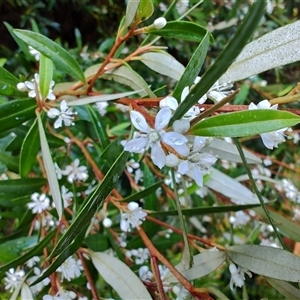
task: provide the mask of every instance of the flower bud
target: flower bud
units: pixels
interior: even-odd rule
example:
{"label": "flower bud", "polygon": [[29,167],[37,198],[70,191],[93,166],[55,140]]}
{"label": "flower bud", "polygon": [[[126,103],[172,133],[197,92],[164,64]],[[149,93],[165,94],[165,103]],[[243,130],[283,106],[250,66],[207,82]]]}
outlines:
{"label": "flower bud", "polygon": [[160,17],[156,19],[153,24],[156,29],[162,29],[167,23],[166,19],[164,17]]}
{"label": "flower bud", "polygon": [[182,120],[176,120],[173,124],[172,126],[175,132],[183,134],[187,132],[188,131],[190,127],[190,123],[189,120],[185,119],[180,119]]}
{"label": "flower bud", "polygon": [[27,87],[25,83],[21,82],[17,84],[17,89],[22,92],[23,92],[27,91]]}
{"label": "flower bud", "polygon": [[177,156],[171,153],[172,154],[167,155],[166,158],[166,166],[171,167],[177,167],[179,163],[179,160]]}
{"label": "flower bud", "polygon": [[102,222],[103,226],[107,228],[111,227],[112,223],[112,220],[109,218],[104,218]]}

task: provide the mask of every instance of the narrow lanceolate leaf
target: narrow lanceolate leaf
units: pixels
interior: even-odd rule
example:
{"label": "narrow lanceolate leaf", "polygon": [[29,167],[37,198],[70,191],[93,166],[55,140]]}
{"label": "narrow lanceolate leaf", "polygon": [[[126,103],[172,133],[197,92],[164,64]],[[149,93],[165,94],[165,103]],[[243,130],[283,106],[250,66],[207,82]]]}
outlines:
{"label": "narrow lanceolate leaf", "polygon": [[285,26],[283,26],[264,35],[245,46],[243,50],[226,72],[220,79],[220,83],[230,82],[234,82],[271,69],[284,65],[295,62],[300,60],[300,52],[298,51],[300,47],[300,34],[299,30],[300,24],[300,20],[293,23]]}
{"label": "narrow lanceolate leaf", "polygon": [[0,83],[7,85],[8,85],[12,86],[16,88],[16,87],[19,82],[17,78],[8,71],[1,66],[0,67]]}
{"label": "narrow lanceolate leaf", "polygon": [[281,294],[287,299],[299,300],[300,298],[300,290],[289,283],[285,281],[278,280],[269,278],[267,278],[268,283]]}
{"label": "narrow lanceolate leaf", "polygon": [[152,1],[146,0],[140,0],[139,3],[138,9],[137,9],[135,18],[137,22],[141,22],[146,20],[153,14],[154,10],[153,4]]}
{"label": "narrow lanceolate leaf", "polygon": [[58,182],[54,165],[49,147],[45,133],[40,115],[38,114],[37,116],[39,133],[40,137],[41,148],[43,160],[47,176],[50,189],[53,201],[54,201],[55,207],[57,211],[59,219],[61,219],[63,212],[63,206],[62,199]]}
{"label": "narrow lanceolate leaf", "polygon": [[20,155],[19,165],[19,169],[21,177],[26,177],[30,171],[31,171],[32,167],[36,161],[36,157],[40,148],[40,144],[38,127],[37,120],[35,120],[28,132],[23,142]]}
{"label": "narrow lanceolate leaf", "polygon": [[0,162],[1,162],[6,166],[8,170],[18,173],[19,171],[19,158],[15,156],[14,156],[2,151],[0,151]]}
{"label": "narrow lanceolate leaf", "polygon": [[[176,269],[181,272],[184,277],[189,280],[193,280],[204,276],[209,274],[219,267],[226,259],[226,253],[221,251],[206,251],[202,253],[194,256],[193,259],[194,264],[191,269],[185,270],[184,266],[181,263],[176,266]],[[164,281],[172,283],[178,282],[178,279],[169,271],[164,278]]]}
{"label": "narrow lanceolate leaf", "polygon": [[15,127],[19,125],[33,117],[34,117],[34,113],[36,108],[36,101],[32,99],[28,98],[25,99],[10,101],[2,105],[0,105],[0,121],[1,125],[0,128],[0,132],[2,132]]}
{"label": "narrow lanceolate leaf", "polygon": [[[147,33],[164,37],[169,38],[176,38],[176,39],[192,41],[200,43],[207,33],[207,29],[197,24],[189,22],[183,21],[172,21],[167,23],[165,27],[158,29],[152,28],[146,29]],[[212,38],[210,34],[209,34],[211,38]]]}
{"label": "narrow lanceolate leaf", "polygon": [[140,75],[127,65],[124,65],[112,71],[109,71],[102,75],[101,78],[115,81],[130,87],[133,90],[144,90],[138,94],[142,96],[142,97],[147,95],[152,98],[156,98],[156,96],[151,90],[146,82]]}
{"label": "narrow lanceolate leaf", "polygon": [[156,72],[160,74],[165,75],[176,80],[180,79],[185,69],[183,65],[180,63],[173,57],[167,53],[162,51],[158,52],[150,52],[140,55],[140,61],[144,63],[145,65]]}
{"label": "narrow lanceolate leaf", "polygon": [[72,100],[68,102],[68,106],[77,106],[84,105],[97,102],[104,102],[118,99],[140,93],[144,90],[139,89],[141,90],[131,92],[127,92],[114,94],[104,95],[100,95],[88,97],[81,98],[74,100]]}
{"label": "narrow lanceolate leaf", "polygon": [[42,98],[43,99],[45,100],[49,92],[50,84],[52,80],[53,74],[53,64],[52,60],[51,60],[42,54],[40,55],[39,72],[39,86]]}
{"label": "narrow lanceolate leaf", "polygon": [[246,111],[234,112],[211,117],[200,122],[193,127],[190,131],[193,135],[206,136],[233,137],[249,136],[272,131],[296,125],[300,122],[300,117],[289,112],[272,110],[248,110]]}
{"label": "narrow lanceolate leaf", "polygon": [[180,118],[202,97],[225,72],[242,50],[246,44],[248,40],[252,35],[256,28],[263,14],[264,14],[265,0],[261,0],[255,2],[250,8],[248,13],[244,19],[242,24],[237,31],[233,38],[215,61],[213,65],[206,71],[201,80],[191,91],[184,101],[180,104],[178,108],[174,114],[170,122],[172,124],[176,120]]}
{"label": "narrow lanceolate leaf", "polygon": [[254,245],[240,245],[238,246],[234,246],[227,248],[226,252],[229,258],[236,264],[254,273],[265,276],[281,280],[295,282],[300,282],[300,257],[297,256],[287,251],[282,249],[264,246]]}
{"label": "narrow lanceolate leaf", "polygon": [[201,69],[205,59],[208,50],[210,34],[207,32],[195,51],[186,68],[183,74],[179,80],[173,92],[173,97],[178,100],[181,98],[181,94],[183,90],[186,86],[191,86],[198,75]]}
{"label": "narrow lanceolate leaf", "polygon": [[232,202],[239,204],[259,204],[259,201],[256,195],[252,192],[246,187],[232,178],[218,170],[211,168],[210,171],[210,176],[209,180],[205,184],[206,186],[215,191],[222,194],[231,199]]}
{"label": "narrow lanceolate leaf", "polygon": [[77,61],[73,58],[71,54],[59,45],[48,38],[39,33],[33,32],[26,30],[15,29],[14,32],[18,37],[48,58],[53,61],[54,65],[69,75],[73,77],[82,82],[85,82],[85,78],[83,73]]}
{"label": "narrow lanceolate leaf", "polygon": [[[224,159],[232,162],[236,162],[241,163],[242,161],[240,157],[239,153],[235,145],[220,139],[214,138],[210,144],[206,146],[201,150],[204,152],[210,152],[217,156],[220,159]],[[248,163],[251,164],[257,164],[261,163],[261,159],[250,152],[246,150],[243,150]]]}
{"label": "narrow lanceolate leaf", "polygon": [[125,23],[127,27],[132,24],[135,18],[136,13],[139,6],[139,4],[140,0],[130,0],[127,2],[126,11],[126,19]]}
{"label": "narrow lanceolate leaf", "polygon": [[103,278],[118,294],[121,299],[147,299],[151,300],[153,298],[151,296],[142,282],[128,266],[118,259],[110,255],[100,252],[94,252],[90,251],[91,260],[93,264],[99,273]]}
{"label": "narrow lanceolate leaf", "polygon": [[75,237],[79,235],[86,225],[90,221],[97,210],[102,206],[105,199],[109,194],[111,192],[123,171],[128,158],[129,152],[122,152],[113,164],[102,181],[93,193],[86,200],[84,204],[81,208],[77,216],[71,225],[63,236],[62,236],[57,245],[50,255],[51,258],[59,254],[64,249],[73,241]]}

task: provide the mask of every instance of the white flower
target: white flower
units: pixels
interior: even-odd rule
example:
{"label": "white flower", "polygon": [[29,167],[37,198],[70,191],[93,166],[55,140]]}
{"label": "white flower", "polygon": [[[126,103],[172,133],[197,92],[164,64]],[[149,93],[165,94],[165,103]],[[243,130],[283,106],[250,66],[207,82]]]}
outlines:
{"label": "white flower", "polygon": [[29,259],[26,263],[26,265],[30,268],[32,268],[36,263],[40,262],[40,258],[37,256],[33,256],[33,257]]}
{"label": "white flower", "polygon": [[135,259],[135,264],[140,265],[148,261],[149,257],[149,250],[146,248],[140,248],[136,249],[133,249],[126,252],[126,256],[131,259],[132,255]]}
{"label": "white flower", "polygon": [[233,228],[240,227],[238,226],[244,225],[250,220],[250,216],[244,212],[243,211],[239,211],[235,213],[235,216],[230,216],[229,221],[232,225],[233,223]]}
{"label": "white flower", "polygon": [[83,270],[81,259],[76,261],[73,257],[68,257],[57,270],[59,272],[61,272],[61,280],[62,282],[64,278],[69,281],[70,281],[75,278],[78,278],[81,274],[81,270]]}
{"label": "white flower", "polygon": [[48,209],[50,205],[50,201],[48,197],[44,194],[34,193],[31,196],[31,198],[32,202],[27,203],[27,207],[32,210],[32,213],[37,214],[35,213],[40,213],[43,211]]}
{"label": "white flower", "polygon": [[72,111],[72,108],[69,108],[66,101],[64,99],[60,104],[60,110],[59,110],[56,108],[51,108],[48,112],[47,114],[49,118],[53,118],[51,119],[58,117],[54,124],[54,128],[56,129],[63,126],[63,122],[65,126],[70,126],[75,124],[71,121],[74,120],[74,115],[76,115],[77,114]]}
{"label": "white flower", "polygon": [[55,296],[52,296],[48,294],[43,296],[42,300],[72,300],[76,298],[76,293],[72,291],[63,291],[61,288],[60,292],[59,290]]}
{"label": "white flower", "polygon": [[150,271],[148,266],[141,266],[139,270],[139,276],[142,281],[151,281],[152,277],[153,277],[153,273]]}
{"label": "white flower", "polygon": [[150,147],[151,149],[151,156],[153,163],[161,169],[165,165],[166,161],[166,154],[162,148],[161,143],[162,142],[172,147],[178,153],[183,156],[187,156],[189,150],[186,144],[188,140],[186,137],[181,134],[174,132],[166,132],[162,129],[169,123],[172,115],[171,109],[168,107],[163,107],[158,113],[155,120],[155,125],[153,130],[147,123],[146,120],[142,114],[136,111],[131,111],[130,115],[131,121],[135,128],[143,132],[140,136],[129,141],[125,144],[124,149],[130,152],[139,153]]}
{"label": "white flower", "polygon": [[109,104],[106,100],[105,102],[98,102],[94,103],[96,104],[96,107],[98,111],[101,116],[104,116],[107,112],[106,108],[107,108]]}
{"label": "white flower", "polygon": [[69,205],[69,201],[71,200],[73,196],[73,192],[69,191],[63,184],[61,187],[61,194],[64,204],[64,208],[67,208]]}
{"label": "white flower", "polygon": [[[28,96],[31,98],[36,98],[37,96],[37,90],[39,99],[42,99],[42,97],[39,90],[39,74],[35,73],[34,78],[32,81],[26,81],[23,83],[21,83],[17,84],[17,86],[18,90],[23,91],[28,91]],[[48,94],[46,97],[46,99],[53,100],[57,99],[53,93],[53,87],[55,83],[56,82],[52,81],[51,80]]]}
{"label": "white flower", "polygon": [[182,300],[187,299],[187,297],[191,294],[181,285],[176,285],[174,286],[173,286],[172,290],[173,292],[176,296],[175,300]]}
{"label": "white flower", "polygon": [[29,53],[33,56],[34,56],[35,60],[38,61],[40,60],[40,52],[33,48],[34,47],[29,46],[28,49],[29,49]]}
{"label": "white flower", "polygon": [[87,167],[85,166],[79,166],[80,162],[78,158],[76,158],[72,164],[65,167],[67,168],[61,172],[63,175],[68,176],[67,180],[71,183],[72,183],[76,180],[80,180],[84,181],[88,178]]}
{"label": "white flower", "polygon": [[5,290],[9,290],[11,292],[23,281],[25,274],[26,273],[22,270],[16,270],[16,271],[12,268],[10,268],[9,271],[6,272],[6,275],[4,279],[5,283]]}
{"label": "white flower", "polygon": [[245,276],[245,272],[251,279],[252,275],[248,270],[243,269],[240,267],[237,268],[235,264],[231,263],[229,267],[229,268],[231,275],[230,285],[230,289],[233,290],[233,285],[237,286],[238,287],[242,287],[244,284]]}
{"label": "white flower", "polygon": [[188,156],[186,160],[184,160],[179,164],[178,168],[178,172],[183,175],[188,173],[189,171],[194,173],[193,174],[194,179],[198,186],[202,187],[203,185],[203,171],[207,171],[211,166],[213,164],[216,162],[217,158],[213,155],[209,153],[202,153],[198,152],[205,146],[205,138],[197,137],[195,137],[193,147],[193,149]]}
{"label": "white flower", "polygon": [[140,226],[145,219],[147,215],[138,204],[139,203],[133,202],[129,202],[127,206],[127,212],[123,213],[122,212],[120,226],[121,230],[127,232],[127,231],[131,231],[131,227],[135,228]]}
{"label": "white flower", "polygon": [[167,23],[166,19],[164,17],[160,17],[156,19],[153,24],[156,30],[157,29],[162,29]]}
{"label": "white flower", "polygon": [[[33,293],[33,294],[37,294],[46,286],[50,283],[50,279],[47,277],[40,282],[32,286],[30,286],[30,288]],[[32,283],[37,279],[40,277],[41,273],[42,273],[40,269],[36,267],[34,267],[33,271],[35,275],[27,279],[27,283],[30,285]]]}
{"label": "white flower", "polygon": [[[260,135],[265,146],[269,149],[273,150],[274,146],[276,149],[280,143],[285,142],[285,138],[286,136],[283,132],[291,130],[287,127],[285,128],[274,131],[269,132],[260,134]],[[255,105],[254,103],[250,103],[249,108],[249,110],[260,109],[270,109],[277,110],[278,106],[277,104],[272,106],[271,105],[268,100],[264,100]]]}
{"label": "white flower", "polygon": [[176,3],[176,8],[179,14],[182,15],[185,13],[189,5],[189,0],[178,0]]}

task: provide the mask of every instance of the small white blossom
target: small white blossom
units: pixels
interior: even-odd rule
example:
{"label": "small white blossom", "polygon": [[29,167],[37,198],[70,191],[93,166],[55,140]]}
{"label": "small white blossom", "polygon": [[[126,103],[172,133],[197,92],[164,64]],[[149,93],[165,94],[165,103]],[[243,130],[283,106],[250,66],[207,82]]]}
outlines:
{"label": "small white blossom", "polygon": [[46,300],[72,300],[76,298],[76,293],[72,291],[65,291],[61,290],[54,296],[52,296],[48,294],[42,297],[44,298],[41,299]]}
{"label": "small white blossom", "polygon": [[179,14],[182,15],[187,11],[189,4],[189,0],[178,0],[176,3],[176,8]]}
{"label": "small white blossom", "polygon": [[63,123],[65,126],[69,126],[74,125],[74,122],[72,122],[74,119],[74,115],[76,115],[77,114],[72,111],[72,108],[69,108],[66,101],[64,99],[60,104],[60,110],[56,108],[52,108],[47,112],[48,117],[53,119],[58,117],[59,118],[55,121],[54,126],[55,129],[62,127]]}
{"label": "small white blossom", "polygon": [[136,265],[140,265],[148,261],[149,257],[149,250],[146,248],[139,248],[137,249],[133,249],[126,252],[126,256],[129,258],[132,258],[133,256]]}
{"label": "small white blossom", "polygon": [[160,17],[156,19],[153,24],[156,30],[157,28],[158,30],[161,29],[166,26],[167,22],[165,18],[164,17]]}
{"label": "small white blossom", "polygon": [[151,281],[152,277],[153,277],[153,273],[149,270],[149,267],[144,265],[145,266],[141,266],[139,270],[139,276],[142,281]]}
{"label": "small white blossom", "polygon": [[205,146],[205,138],[197,137],[195,137],[194,140],[193,149],[188,156],[186,160],[184,160],[179,164],[178,168],[178,172],[183,175],[188,173],[189,172],[193,172],[193,177],[198,186],[202,187],[203,185],[203,172],[208,170],[211,166],[213,164],[216,162],[217,158],[213,155],[209,153],[202,153],[198,152]]}
{"label": "small white blossom", "polygon": [[120,226],[121,230],[126,232],[131,231],[131,227],[136,228],[140,226],[145,219],[147,215],[147,213],[143,211],[141,207],[139,207],[138,203],[134,202],[129,202],[127,206],[128,210],[124,213],[122,213],[121,218]]}
{"label": "small white blossom", "polygon": [[250,222],[250,216],[244,212],[243,211],[239,211],[235,213],[235,216],[230,216],[229,221],[232,225],[233,223],[233,228],[240,227],[241,225],[245,225],[249,220]]}
{"label": "small white blossom", "polygon": [[233,290],[233,285],[237,286],[238,287],[242,287],[244,284],[245,276],[245,272],[251,279],[252,275],[248,270],[243,269],[240,267],[236,267],[236,265],[232,263],[231,263],[229,267],[229,268],[231,275],[230,285],[230,289]]}
{"label": "small white blossom", "polygon": [[27,203],[27,207],[33,211],[31,212],[35,214],[39,213],[43,212],[43,211],[48,209],[50,206],[50,200],[45,194],[33,193],[31,196],[31,198],[32,202]]}
{"label": "small white blossom", "polygon": [[81,274],[81,270],[83,270],[81,259],[76,261],[73,257],[68,257],[57,270],[59,272],[61,272],[61,280],[62,282],[64,278],[69,281],[70,281],[75,278],[78,278]]}
{"label": "small white blossom", "polygon": [[175,285],[174,287],[173,285],[172,291],[176,296],[177,297],[173,299],[175,300],[182,300],[187,299],[187,298],[190,294],[182,285],[178,286],[180,285]]}
{"label": "small white blossom", "polygon": [[33,256],[33,257],[29,259],[26,263],[27,267],[32,268],[36,263],[40,262],[40,258],[37,256]]}
{"label": "small white blossom", "polygon": [[88,178],[87,167],[85,166],[79,166],[80,162],[78,158],[76,158],[72,164],[65,167],[67,168],[61,172],[63,175],[68,176],[67,178],[68,182],[72,183],[76,180],[84,181]]}
{"label": "small white blossom", "polygon": [[54,165],[57,177],[58,181],[59,180],[61,179],[63,174],[62,175],[62,171],[56,162],[55,161]]}
{"label": "small white blossom", "polygon": [[28,49],[29,49],[29,53],[34,57],[36,61],[39,61],[40,59],[40,52],[33,48],[34,47],[29,46]]}
{"label": "small white blossom", "polygon": [[5,273],[6,275],[4,279],[5,283],[5,290],[9,290],[11,292],[24,280],[25,272],[22,270],[15,270],[12,268],[11,268]]}
{"label": "small white blossom", "polygon": [[[273,150],[274,146],[276,149],[280,143],[285,142],[285,137],[287,136],[283,133],[286,131],[290,131],[290,128],[287,127],[285,128],[274,131],[269,132],[260,134],[261,137],[264,145],[269,149]],[[271,106],[270,102],[267,100],[263,100],[256,105],[252,102],[249,106],[249,110],[260,109],[268,109],[277,110],[278,106],[278,104]]]}
{"label": "small white blossom", "polygon": [[67,208],[69,206],[69,202],[72,198],[73,196],[73,192],[69,191],[63,184],[61,187],[61,194],[63,201],[64,204],[64,208]]}
{"label": "small white blossom", "polygon": [[107,112],[106,108],[107,108],[109,104],[106,100],[105,102],[98,102],[94,103],[96,104],[96,107],[98,111],[101,116],[104,116]]}
{"label": "small white blossom", "polygon": [[[39,90],[39,74],[35,73],[34,78],[32,81],[26,81],[23,83],[21,83],[17,84],[17,86],[18,90],[23,91],[28,91],[28,97],[33,98],[39,97],[39,99],[42,99],[42,97]],[[48,95],[47,94],[46,99],[53,100],[57,99],[53,93],[53,87],[55,83],[54,81],[51,81],[50,84]],[[37,92],[38,90],[38,94],[37,96]]]}
{"label": "small white blossom", "polygon": [[172,115],[171,109],[168,107],[163,107],[158,113],[155,120],[155,125],[153,130],[147,123],[146,120],[142,114],[136,111],[131,111],[130,113],[131,121],[135,128],[144,133],[139,135],[140,136],[129,141],[125,144],[124,149],[132,153],[141,153],[146,149],[151,148],[151,158],[154,164],[161,169],[165,165],[166,161],[166,155],[162,147],[161,142],[162,142],[170,146],[178,153],[183,156],[187,156],[189,150],[186,144],[188,140],[186,137],[181,134],[174,132],[166,132],[162,129],[169,123]]}
{"label": "small white blossom", "polygon": [[[51,280],[47,277],[40,282],[32,286],[30,286],[30,288],[33,294],[38,294],[45,286],[49,285],[50,281]],[[40,269],[36,267],[34,267],[33,271],[35,275],[27,279],[27,282],[29,285],[38,279],[42,273]]]}

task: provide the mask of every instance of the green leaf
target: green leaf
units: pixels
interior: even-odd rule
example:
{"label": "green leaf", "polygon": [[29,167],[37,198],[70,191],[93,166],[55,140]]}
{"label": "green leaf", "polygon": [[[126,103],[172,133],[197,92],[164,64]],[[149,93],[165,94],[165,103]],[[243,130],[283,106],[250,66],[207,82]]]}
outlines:
{"label": "green leaf", "polygon": [[45,169],[47,176],[50,189],[53,201],[58,214],[59,219],[61,219],[63,212],[63,203],[58,182],[54,165],[49,147],[43,126],[42,122],[41,117],[38,113],[37,115],[38,129],[39,130],[41,149]]}
{"label": "green leaf", "polygon": [[236,264],[241,267],[250,271],[257,274],[281,280],[295,282],[300,282],[300,257],[297,256],[287,251],[282,249],[264,246],[252,245],[240,245],[238,246],[233,246],[226,249],[226,252],[229,258]]}
{"label": "green leaf", "polygon": [[39,72],[39,86],[41,95],[43,100],[45,100],[46,99],[49,92],[50,86],[52,80],[53,74],[53,64],[52,60],[51,60],[42,54],[40,55]]}
{"label": "green leaf", "polygon": [[253,5],[250,8],[242,24],[238,29],[234,37],[233,38],[215,61],[213,65],[206,71],[201,80],[190,92],[184,101],[181,103],[170,121],[170,125],[176,120],[180,118],[202,97],[225,72],[244,47],[249,39],[252,35],[265,11],[265,0],[261,0],[259,1],[255,1]]}
{"label": "green leaf", "polygon": [[135,21],[139,23],[146,20],[153,14],[154,10],[152,0],[140,0],[139,3],[135,16]]}
{"label": "green leaf", "polygon": [[[192,41],[200,43],[205,36],[208,32],[207,29],[197,24],[185,21],[170,21],[172,22],[167,22],[166,26],[160,29],[156,29],[152,27],[153,28],[146,29],[146,32],[150,34],[157,35],[163,37],[170,38],[174,38],[184,40]],[[211,34],[209,34],[211,38]]]}
{"label": "green leaf", "polygon": [[41,187],[47,183],[47,181],[43,178],[29,178],[25,179],[14,179],[2,181],[0,181],[0,193],[13,196],[13,198],[15,198],[26,195],[30,195],[33,193],[38,191]]}
{"label": "green leaf", "polygon": [[139,56],[141,62],[151,69],[160,74],[167,76],[176,80],[180,79],[185,69],[183,65],[180,63],[173,57],[167,53],[162,51],[158,52],[148,52],[143,54]]}
{"label": "green leaf", "polygon": [[160,181],[146,188],[140,192],[133,194],[123,199],[123,201],[127,202],[134,201],[138,201],[143,198],[151,194],[153,195],[158,188],[162,185],[163,181]]}
{"label": "green leaf", "polygon": [[[182,209],[182,214],[188,216],[192,216],[209,214],[216,213],[233,212],[243,210],[256,208],[257,207],[261,205],[259,204],[250,204],[246,205],[238,205],[218,206],[209,206],[197,207],[190,209]],[[165,216],[178,215],[178,211],[176,210],[168,210],[170,211],[149,212],[149,214],[157,216]]]}
{"label": "green leaf", "polygon": [[[296,224],[296,223],[289,220],[283,216],[275,212],[269,210],[269,213],[274,222],[276,226],[280,231],[281,233],[290,238],[296,241],[300,242],[300,226]],[[261,216],[262,216],[263,220],[269,223],[268,219],[265,214],[262,208],[257,208],[253,210]]]}
{"label": "green leaf", "polygon": [[14,32],[18,37],[48,58],[53,61],[54,64],[64,72],[82,82],[85,82],[85,78],[80,66],[77,61],[73,58],[69,52],[56,43],[41,34],[33,32],[26,30],[15,29]]}
{"label": "green leaf", "polygon": [[15,127],[23,123],[31,118],[36,114],[34,114],[36,107],[36,101],[32,99],[28,98],[25,99],[10,101],[4,104],[0,105],[0,120],[1,124],[0,128],[0,132],[2,132]]}
{"label": "green leaf", "polygon": [[36,255],[40,255],[43,249],[49,245],[49,243],[54,236],[56,232],[56,229],[52,231],[47,233],[43,240],[42,240],[35,246],[25,254],[6,264],[0,267],[0,277],[4,277],[6,270],[7,272],[10,268],[22,265],[28,261],[31,258]]}
{"label": "green leaf", "polygon": [[131,25],[133,22],[135,18],[136,13],[139,6],[140,0],[136,0],[132,1],[129,0],[127,3],[126,10],[126,16],[125,23],[127,27]]}
{"label": "green leaf", "polygon": [[113,80],[120,83],[130,87],[133,90],[142,90],[144,91],[138,93],[142,96],[142,97],[147,95],[152,98],[156,98],[156,96],[151,90],[145,80],[136,72],[130,67],[128,65],[124,65],[120,67],[111,71],[109,71],[105,73],[101,76],[101,78],[109,80]]}
{"label": "green leaf", "polygon": [[37,241],[37,236],[24,236],[26,237],[22,237],[12,240],[8,241],[4,243],[0,244],[0,263],[6,263],[10,261],[18,258],[22,253],[24,251],[36,245]]}
{"label": "green leaf", "polygon": [[127,265],[118,259],[110,255],[104,253],[98,252],[94,252],[90,251],[90,254],[92,262],[99,273],[108,284],[117,292],[121,299],[153,299],[150,295],[145,286],[137,276]]}
{"label": "green leaf", "polygon": [[295,62],[300,60],[300,55],[299,51],[295,51],[295,49],[299,49],[300,45],[299,32],[300,21],[296,21],[296,22],[283,26],[264,35],[245,46],[243,50],[226,72],[220,79],[220,83],[233,82],[255,75],[274,68]]}
{"label": "green leaf", "polygon": [[89,248],[90,249],[94,251],[102,252],[106,250],[110,247],[109,244],[109,240],[107,236],[102,233],[95,233],[97,234],[92,234],[85,238],[84,241],[84,242]]}
{"label": "green leaf", "polygon": [[36,119],[30,128],[26,136],[23,141],[23,143],[21,149],[19,164],[20,176],[22,177],[26,177],[30,171],[31,171],[32,167],[36,161],[36,157],[39,151],[40,147],[39,133],[38,128],[37,119]]}
{"label": "green leaf", "polygon": [[0,162],[1,162],[6,166],[8,170],[18,173],[19,171],[19,158],[15,156],[10,155],[4,152],[0,152]]}
{"label": "green leaf", "polygon": [[[219,267],[226,259],[226,253],[222,251],[206,251],[202,253],[194,256],[193,259],[194,263],[191,269],[186,270],[182,264],[183,263],[177,264],[176,268],[186,279],[190,281],[204,276],[209,274]],[[177,283],[178,279],[169,271],[164,278],[164,282]]]}
{"label": "green leaf", "polygon": [[210,34],[207,32],[196,49],[185,70],[174,89],[173,93],[173,97],[178,100],[181,98],[181,94],[183,90],[186,86],[191,86],[194,82],[195,79],[198,75],[204,62],[208,50],[209,44],[209,40]]}
{"label": "green leaf", "polygon": [[249,136],[267,132],[273,131],[298,124],[300,121],[300,117],[289,112],[272,110],[260,110],[257,109],[253,110],[249,110],[224,114],[208,118],[195,125],[189,132],[194,135],[205,136],[234,137]]}
{"label": "green leaf", "polygon": [[19,82],[17,78],[8,71],[1,66],[0,67],[0,83],[1,83],[12,86],[15,88]]}
{"label": "green leaf", "polygon": [[287,282],[279,280],[268,278],[267,279],[268,283],[275,289],[279,292],[287,299],[299,300],[300,298],[300,290],[296,288],[291,284]]}
{"label": "green leaf", "polygon": [[97,210],[102,206],[105,199],[109,194],[114,187],[116,183],[121,175],[123,171],[129,155],[129,152],[122,152],[113,164],[102,181],[93,193],[86,200],[75,219],[64,235],[61,238],[55,248],[50,255],[51,258],[59,254],[75,237],[79,235],[86,225],[91,219]]}

